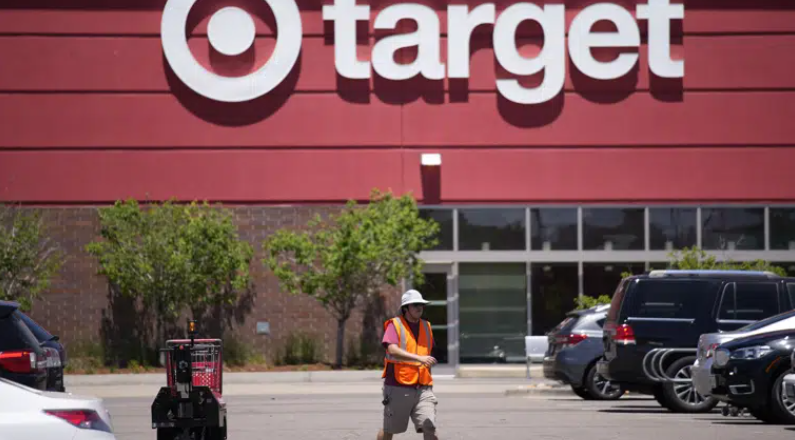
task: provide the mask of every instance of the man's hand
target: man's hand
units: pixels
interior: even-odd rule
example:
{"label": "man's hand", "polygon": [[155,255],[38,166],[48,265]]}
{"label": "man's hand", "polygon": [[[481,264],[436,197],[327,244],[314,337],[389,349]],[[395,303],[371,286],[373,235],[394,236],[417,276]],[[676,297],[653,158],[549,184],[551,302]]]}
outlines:
{"label": "man's hand", "polygon": [[437,361],[434,357],[430,356],[418,356],[417,360],[425,366],[430,367],[436,364],[438,362]]}

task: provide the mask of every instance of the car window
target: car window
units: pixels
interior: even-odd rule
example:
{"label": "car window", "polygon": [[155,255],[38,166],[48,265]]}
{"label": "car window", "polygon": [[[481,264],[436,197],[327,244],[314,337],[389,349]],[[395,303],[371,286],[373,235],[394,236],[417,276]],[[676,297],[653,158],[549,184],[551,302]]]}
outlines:
{"label": "car window", "polygon": [[780,310],[777,285],[774,283],[741,281],[729,284],[724,292],[721,302],[719,320],[733,320],[756,321],[778,314]]}
{"label": "car window", "polygon": [[33,335],[14,313],[6,318],[0,319],[0,345],[0,351],[7,351],[29,349],[38,346],[38,342]]}
{"label": "car window", "polygon": [[28,327],[39,342],[44,342],[53,339],[53,335],[51,334],[38,324],[31,318],[25,314],[18,311],[16,313],[18,316],[26,325]]}
{"label": "car window", "polygon": [[795,304],[795,283],[787,283],[787,288],[791,304]]}
{"label": "car window", "polygon": [[611,301],[611,305],[607,315],[607,319],[613,322],[617,321],[620,314],[620,310],[623,305],[623,300],[627,287],[630,283],[629,279],[625,279],[620,281],[614,293]]}
{"label": "car window", "polygon": [[699,312],[709,300],[714,300],[716,292],[721,283],[717,280],[670,279],[664,280],[640,279],[629,289],[627,309],[622,315],[635,318],[694,319],[699,316]]}
{"label": "car window", "polygon": [[575,331],[601,331],[605,318],[595,319],[596,317],[592,316],[580,320],[580,321],[576,327]]}

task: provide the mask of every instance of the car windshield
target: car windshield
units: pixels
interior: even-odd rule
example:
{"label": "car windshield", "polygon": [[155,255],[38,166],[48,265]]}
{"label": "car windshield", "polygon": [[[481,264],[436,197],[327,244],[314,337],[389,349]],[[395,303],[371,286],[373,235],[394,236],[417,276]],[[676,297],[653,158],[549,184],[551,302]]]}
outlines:
{"label": "car windshield", "polygon": [[754,331],[761,328],[768,326],[777,322],[782,321],[789,318],[795,317],[795,310],[791,310],[777,315],[772,316],[767,318],[747,325],[738,329],[737,332],[747,332]]}

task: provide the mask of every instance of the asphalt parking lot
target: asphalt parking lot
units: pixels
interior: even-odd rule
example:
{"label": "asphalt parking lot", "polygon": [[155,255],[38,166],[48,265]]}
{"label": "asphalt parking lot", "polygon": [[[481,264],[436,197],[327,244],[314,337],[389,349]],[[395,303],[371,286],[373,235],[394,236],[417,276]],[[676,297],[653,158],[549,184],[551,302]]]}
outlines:
{"label": "asphalt parking lot", "polygon": [[[643,397],[627,397],[615,402],[587,402],[571,395],[524,395],[508,396],[495,393],[447,393],[439,391],[439,438],[445,440],[528,439],[575,439],[610,440],[649,438],[657,437],[687,439],[753,440],[780,439],[795,435],[795,426],[780,426],[766,425],[751,418],[730,418],[721,416],[717,409],[711,414],[693,415],[672,414],[660,408],[654,400]],[[345,395],[326,393],[239,395],[229,397],[229,440],[259,440],[263,439],[318,440],[374,439],[381,420],[380,393],[358,393]],[[113,417],[117,438],[121,440],[155,439],[155,432],[150,428],[149,409],[151,398],[125,397],[105,399]],[[395,438],[422,438],[416,434],[405,434]]]}

